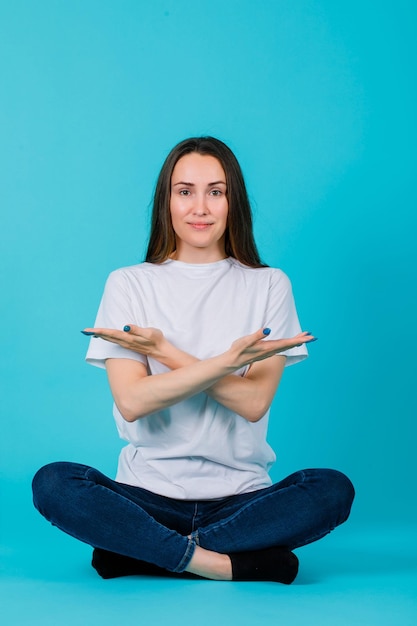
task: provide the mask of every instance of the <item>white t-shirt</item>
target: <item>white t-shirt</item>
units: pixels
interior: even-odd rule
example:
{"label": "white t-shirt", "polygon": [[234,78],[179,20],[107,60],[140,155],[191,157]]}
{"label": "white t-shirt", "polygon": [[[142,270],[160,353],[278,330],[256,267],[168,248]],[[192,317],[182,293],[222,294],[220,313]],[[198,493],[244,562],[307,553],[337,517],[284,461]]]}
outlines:
{"label": "white t-shirt", "polygon": [[[170,260],[160,264],[145,263],[113,271],[108,279],[94,326],[121,329],[127,324],[160,328],[169,342],[200,359],[205,359],[223,353],[235,339],[265,327],[271,328],[270,340],[295,336],[300,329],[289,280],[281,270],[270,268],[251,269],[232,258],[213,263],[196,265]],[[121,450],[116,481],[138,486],[165,496],[181,499],[212,499],[256,490],[272,484],[268,472],[276,457],[266,440],[269,411],[257,423],[251,423],[202,392],[190,398],[131,423],[125,421],[115,405],[114,415],[120,436],[130,443]],[[106,358],[129,358],[146,364],[151,375],[170,371],[157,361],[98,338],[92,338],[86,357],[88,363],[104,368]],[[306,346],[301,346],[285,351],[287,366],[307,357]],[[235,375],[246,374],[244,368]]]}

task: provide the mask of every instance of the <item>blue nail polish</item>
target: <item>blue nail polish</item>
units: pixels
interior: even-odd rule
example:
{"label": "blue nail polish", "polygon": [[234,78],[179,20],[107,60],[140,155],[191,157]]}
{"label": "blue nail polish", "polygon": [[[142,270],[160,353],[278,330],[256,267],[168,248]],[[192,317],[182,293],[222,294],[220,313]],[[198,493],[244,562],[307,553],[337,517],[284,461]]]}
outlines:
{"label": "blue nail polish", "polygon": [[131,329],[132,328],[128,325],[125,325],[123,329],[125,332],[129,332]]}
{"label": "blue nail polish", "polygon": [[95,334],[95,333],[90,331],[86,331],[82,330],[83,331],[79,331],[83,334],[87,336],[94,336]]}
{"label": "blue nail polish", "polygon": [[263,330],[263,334],[267,336],[268,335],[271,333],[271,329],[269,328],[264,328]]}
{"label": "blue nail polish", "polygon": [[310,341],[307,343],[311,343],[318,340],[318,338],[316,337],[314,338]]}

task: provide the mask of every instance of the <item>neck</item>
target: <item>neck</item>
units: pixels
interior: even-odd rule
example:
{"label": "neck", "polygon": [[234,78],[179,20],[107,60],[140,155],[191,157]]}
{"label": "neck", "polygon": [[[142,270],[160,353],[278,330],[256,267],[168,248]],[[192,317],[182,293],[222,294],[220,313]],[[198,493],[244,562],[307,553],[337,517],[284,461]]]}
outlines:
{"label": "neck", "polygon": [[213,263],[227,258],[224,248],[213,249],[203,248],[199,248],[184,246],[180,244],[170,257],[171,259],[180,261],[185,263],[196,264],[204,264]]}

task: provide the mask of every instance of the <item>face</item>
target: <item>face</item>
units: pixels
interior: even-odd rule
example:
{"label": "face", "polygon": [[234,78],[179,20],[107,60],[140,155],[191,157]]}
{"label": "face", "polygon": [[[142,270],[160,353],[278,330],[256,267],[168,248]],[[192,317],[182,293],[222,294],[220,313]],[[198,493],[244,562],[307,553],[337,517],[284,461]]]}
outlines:
{"label": "face", "polygon": [[215,157],[196,153],[190,153],[179,159],[174,168],[171,179],[171,187],[170,208],[172,224],[176,237],[176,248],[175,259],[191,263],[203,263],[214,262],[225,258],[225,234],[227,223],[228,205],[225,173],[220,163]]}

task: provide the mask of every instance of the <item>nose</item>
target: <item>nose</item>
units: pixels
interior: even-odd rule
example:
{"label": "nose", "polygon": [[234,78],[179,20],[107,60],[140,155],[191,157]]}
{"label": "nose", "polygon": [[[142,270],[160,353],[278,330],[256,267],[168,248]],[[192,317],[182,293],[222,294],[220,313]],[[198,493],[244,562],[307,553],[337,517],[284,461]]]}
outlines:
{"label": "nose", "polygon": [[206,201],[206,195],[204,194],[198,194],[195,199],[195,202],[193,208],[193,214],[200,216],[205,215],[208,213],[208,209]]}

